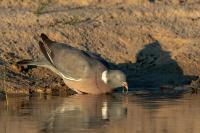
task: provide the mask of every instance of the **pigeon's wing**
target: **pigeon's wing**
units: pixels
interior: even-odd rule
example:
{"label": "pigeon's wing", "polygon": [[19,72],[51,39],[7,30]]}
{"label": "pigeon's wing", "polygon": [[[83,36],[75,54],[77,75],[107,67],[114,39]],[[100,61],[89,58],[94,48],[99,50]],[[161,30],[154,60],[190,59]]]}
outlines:
{"label": "pigeon's wing", "polygon": [[50,40],[46,35],[42,34],[41,37],[44,43],[40,42],[40,45],[39,43],[42,52],[47,59],[54,67],[60,71],[61,75],[62,75],[66,78],[72,80],[80,80],[84,78],[87,78],[95,71],[93,66],[97,62],[94,59],[84,54],[83,51],[81,51],[72,47],[68,46],[65,44],[55,42]]}
{"label": "pigeon's wing", "polygon": [[118,69],[117,65],[111,62],[109,62],[100,56],[99,54],[93,53],[89,51],[82,51],[85,55],[90,57],[91,58],[95,59],[96,60],[102,64],[108,69]]}
{"label": "pigeon's wing", "polygon": [[94,53],[92,53],[88,51],[82,51],[86,56],[90,56],[89,57],[99,61],[100,62],[106,67],[109,68],[111,63],[108,62],[99,55]]}

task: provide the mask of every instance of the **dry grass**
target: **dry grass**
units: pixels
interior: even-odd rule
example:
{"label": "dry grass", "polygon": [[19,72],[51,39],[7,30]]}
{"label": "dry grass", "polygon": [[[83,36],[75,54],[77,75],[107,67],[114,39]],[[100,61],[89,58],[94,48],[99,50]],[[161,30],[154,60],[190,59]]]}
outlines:
{"label": "dry grass", "polygon": [[50,4],[51,4],[52,0],[47,0],[49,1],[39,4],[35,12],[34,13],[39,16],[39,15],[43,14]]}
{"label": "dry grass", "polygon": [[6,75],[7,70],[5,65],[2,67],[4,67],[3,70],[3,77],[2,81],[3,79],[2,88],[0,88],[0,93],[4,95],[6,100],[6,104],[8,105],[8,97],[7,93],[6,80],[7,76]]}

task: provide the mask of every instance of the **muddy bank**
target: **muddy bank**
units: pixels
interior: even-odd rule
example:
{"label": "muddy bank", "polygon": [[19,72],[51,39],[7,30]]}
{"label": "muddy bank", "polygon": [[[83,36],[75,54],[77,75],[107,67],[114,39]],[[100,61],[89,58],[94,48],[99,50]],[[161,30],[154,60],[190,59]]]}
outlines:
{"label": "muddy bank", "polygon": [[4,0],[0,2],[0,43],[0,73],[1,71],[0,82],[3,89],[6,86],[8,92],[13,93],[30,93],[30,91],[49,92],[56,88],[63,88],[64,92],[69,91],[67,87],[59,77],[47,69],[37,67],[21,73],[15,69],[12,64],[23,59],[35,59],[44,58],[39,49],[38,42],[40,33],[44,32],[52,39],[57,41],[66,43],[72,46],[83,50],[87,50],[98,54],[109,62],[113,63],[126,72],[128,76],[128,80],[131,88],[138,88],[142,87],[147,88],[158,87],[164,85],[169,85],[176,86],[188,84],[200,74],[200,22],[199,3],[195,1],[186,2],[174,1],[165,2],[153,1],[148,1],[140,2],[135,0],[103,2],[84,0],[78,3],[76,0],[70,3],[63,0],[52,1],[54,0],[40,2],[36,0],[32,1],[24,1]]}

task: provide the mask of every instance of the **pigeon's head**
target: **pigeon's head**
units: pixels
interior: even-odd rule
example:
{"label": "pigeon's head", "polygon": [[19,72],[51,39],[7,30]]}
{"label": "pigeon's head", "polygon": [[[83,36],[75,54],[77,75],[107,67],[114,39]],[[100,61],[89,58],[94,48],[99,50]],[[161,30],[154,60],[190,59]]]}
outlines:
{"label": "pigeon's head", "polygon": [[118,70],[106,70],[108,71],[104,71],[102,74],[102,79],[104,82],[105,83],[109,85],[109,86],[113,88],[124,87],[128,92],[128,85],[126,81],[126,76],[122,71]]}

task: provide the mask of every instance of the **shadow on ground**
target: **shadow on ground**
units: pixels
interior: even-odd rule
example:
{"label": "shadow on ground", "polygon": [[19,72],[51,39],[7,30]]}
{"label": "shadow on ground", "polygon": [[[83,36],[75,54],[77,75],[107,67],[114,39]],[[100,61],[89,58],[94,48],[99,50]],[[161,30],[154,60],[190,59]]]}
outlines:
{"label": "shadow on ground", "polygon": [[193,80],[197,80],[197,76],[194,76],[184,75],[183,71],[176,61],[171,58],[170,52],[166,51],[164,51],[161,47],[159,41],[154,42],[147,45],[140,51],[138,53],[136,56],[137,59],[135,63],[130,63],[118,64],[117,66],[125,72],[127,76],[128,81],[130,88],[157,88],[163,85],[178,86],[188,84]]}

